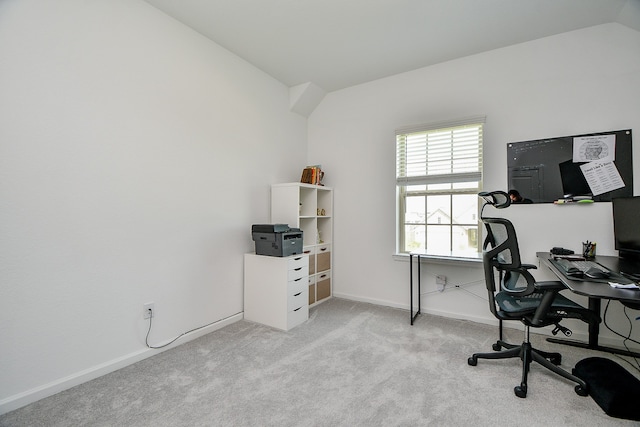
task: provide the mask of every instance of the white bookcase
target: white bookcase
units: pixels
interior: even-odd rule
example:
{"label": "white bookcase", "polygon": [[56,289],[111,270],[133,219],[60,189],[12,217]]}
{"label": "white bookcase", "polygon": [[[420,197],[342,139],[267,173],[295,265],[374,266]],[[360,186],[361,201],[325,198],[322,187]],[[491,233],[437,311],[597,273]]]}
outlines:
{"label": "white bookcase", "polygon": [[309,306],[326,299],[332,295],[331,269],[333,264],[331,247],[333,239],[333,190],[329,187],[300,183],[285,183],[271,185],[271,223],[287,224],[291,227],[300,228],[303,232],[303,252],[309,255]]}

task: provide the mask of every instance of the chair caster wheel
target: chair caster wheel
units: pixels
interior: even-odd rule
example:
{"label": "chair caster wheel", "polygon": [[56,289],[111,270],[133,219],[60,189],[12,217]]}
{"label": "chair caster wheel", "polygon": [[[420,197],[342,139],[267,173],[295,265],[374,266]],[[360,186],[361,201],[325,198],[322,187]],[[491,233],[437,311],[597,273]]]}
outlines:
{"label": "chair caster wheel", "polygon": [[492,346],[493,350],[495,351],[499,351],[503,348],[502,347],[499,343],[494,343]]}
{"label": "chair caster wheel", "polygon": [[588,396],[588,392],[587,388],[580,386],[582,385],[576,385],[574,391],[579,395],[585,397],[583,396]]}
{"label": "chair caster wheel", "polygon": [[515,386],[514,391],[516,396],[522,398],[526,398],[527,392],[527,386],[525,385]]}
{"label": "chair caster wheel", "polygon": [[468,358],[468,364],[471,366],[476,366],[477,364],[477,360],[474,356]]}

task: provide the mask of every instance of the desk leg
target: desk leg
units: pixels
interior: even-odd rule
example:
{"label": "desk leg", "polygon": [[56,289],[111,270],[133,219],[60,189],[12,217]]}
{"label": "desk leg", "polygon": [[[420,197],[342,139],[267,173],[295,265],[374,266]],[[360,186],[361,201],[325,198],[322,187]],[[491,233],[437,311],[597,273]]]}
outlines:
{"label": "desk leg", "polygon": [[412,326],[413,324],[414,317],[413,314],[413,254],[409,254],[410,260],[409,264],[410,268],[410,322]]}
{"label": "desk leg", "polygon": [[420,313],[421,309],[421,301],[420,297],[421,289],[420,256],[416,255],[418,265],[417,270],[418,277],[417,278],[417,291],[418,289],[417,298],[417,310],[414,315],[413,308],[414,307],[413,300],[413,259],[414,255],[410,253],[410,263],[409,261],[410,269],[410,322],[412,326],[415,319]]}
{"label": "desk leg", "polygon": [[[640,353],[633,352],[628,350],[599,345],[599,323],[589,324],[589,336],[588,343],[564,339],[554,338],[547,338],[547,341],[555,343],[601,351],[626,356],[638,358],[640,357]],[[601,300],[597,298],[589,298],[588,308],[601,316]]]}
{"label": "desk leg", "polygon": [[[589,325],[589,341],[588,348],[595,349],[599,347],[598,340],[599,342],[599,323],[594,323]],[[601,300],[598,298],[589,298],[588,303],[588,309],[596,313],[600,316],[601,314]]]}

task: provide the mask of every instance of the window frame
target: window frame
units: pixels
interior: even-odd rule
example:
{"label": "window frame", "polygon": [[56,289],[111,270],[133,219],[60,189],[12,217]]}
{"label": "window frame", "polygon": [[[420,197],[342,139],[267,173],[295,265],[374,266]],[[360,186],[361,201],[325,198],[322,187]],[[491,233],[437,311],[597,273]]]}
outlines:
{"label": "window frame", "polygon": [[[396,130],[396,205],[397,209],[396,222],[396,254],[405,255],[415,251],[406,248],[406,228],[409,224],[406,217],[407,198],[413,195],[424,198],[426,214],[427,197],[433,195],[449,195],[449,209],[453,217],[454,195],[475,195],[482,190],[483,180],[482,166],[483,150],[483,136],[485,116],[476,116],[465,119],[407,127]],[[445,145],[450,152],[448,157],[432,160],[432,163],[444,164],[450,171],[429,173],[429,155],[436,150],[429,151],[430,137],[448,133],[452,134]],[[462,257],[454,250],[447,254],[432,250],[426,246],[429,221],[424,217],[424,222],[416,225],[424,227],[425,237],[423,242],[425,249],[418,252],[437,257],[452,258]],[[466,252],[473,257],[477,257],[481,250],[480,240],[482,236],[480,214],[480,203],[478,203],[474,223],[465,223],[460,225],[476,226],[476,253]],[[477,132],[476,142],[469,145],[463,144],[465,139],[456,137],[455,133],[473,132]],[[421,138],[424,135],[424,153],[415,154],[411,149],[421,144],[408,141],[410,136]],[[444,226],[448,227],[449,247],[453,248],[455,223],[452,217]],[[478,182],[476,187],[455,188],[457,183],[465,183]],[[469,147],[471,155],[464,155],[457,157],[455,151],[463,146],[461,153]],[[434,184],[449,184],[447,189],[428,188]],[[424,189],[409,190],[409,188],[423,185]],[[456,160],[461,160],[463,166],[457,165]],[[422,173],[416,171],[422,167]]]}

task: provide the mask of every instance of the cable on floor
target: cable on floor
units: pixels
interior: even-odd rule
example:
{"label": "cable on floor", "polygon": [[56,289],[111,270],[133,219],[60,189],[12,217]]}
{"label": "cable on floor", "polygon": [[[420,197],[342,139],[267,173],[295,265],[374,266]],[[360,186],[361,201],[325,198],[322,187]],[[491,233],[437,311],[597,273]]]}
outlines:
{"label": "cable on floor", "polygon": [[456,289],[462,290],[463,291],[484,301],[488,301],[488,299],[484,296],[479,295],[472,292],[464,288],[465,286],[484,284],[484,280],[476,280],[469,282],[455,285],[445,286],[444,291],[435,290],[433,291],[423,292],[419,295],[424,296],[438,294]]}
{"label": "cable on floor", "polygon": [[150,345],[148,340],[152,327],[153,311],[149,319],[149,327],[145,339],[145,343],[148,348],[153,349],[160,349],[168,346],[175,342],[179,339],[188,334],[202,329],[224,321],[239,314],[241,313],[236,313],[224,318],[210,323],[205,325],[194,328],[181,334],[169,342],[159,346],[154,346]]}

